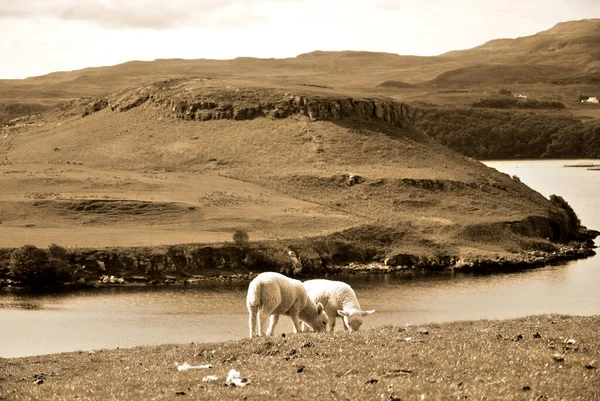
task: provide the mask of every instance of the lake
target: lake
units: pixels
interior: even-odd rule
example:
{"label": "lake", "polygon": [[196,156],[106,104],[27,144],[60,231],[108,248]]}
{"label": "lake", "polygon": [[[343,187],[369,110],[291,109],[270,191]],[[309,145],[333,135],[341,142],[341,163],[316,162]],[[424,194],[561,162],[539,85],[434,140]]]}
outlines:
{"label": "lake", "polygon": [[[212,283],[187,287],[106,288],[44,295],[0,294],[0,357],[13,357],[71,351],[171,343],[210,342],[239,339],[248,335],[248,319],[245,303],[247,283]],[[600,314],[600,255],[591,258],[533,270],[507,274],[477,275],[451,272],[417,273],[402,275],[350,275],[341,277],[355,288],[363,309],[376,309],[376,313],[365,318],[363,328],[389,324],[398,325],[477,319],[500,319],[547,313],[582,315]],[[586,162],[582,160],[491,161],[484,163],[510,175],[516,175],[525,183],[544,195],[557,194],[565,198],[578,214],[583,224],[591,228],[600,229],[600,215],[597,210],[600,193],[600,171],[589,171],[583,168],[564,168],[562,164]],[[287,317],[281,318],[276,332],[289,331],[292,327]],[[340,330],[342,326],[339,321],[335,329]]]}

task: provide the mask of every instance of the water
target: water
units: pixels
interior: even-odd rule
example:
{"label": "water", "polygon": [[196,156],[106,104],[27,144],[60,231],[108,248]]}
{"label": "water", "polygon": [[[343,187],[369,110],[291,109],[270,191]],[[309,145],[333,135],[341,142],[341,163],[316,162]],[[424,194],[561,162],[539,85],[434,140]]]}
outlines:
{"label": "water", "polygon": [[[0,294],[0,357],[12,357],[70,351],[170,343],[211,342],[238,339],[247,335],[247,312],[245,308],[246,284],[223,283],[188,287],[154,288],[111,288],[44,295]],[[364,328],[388,324],[399,325],[485,318],[492,319],[510,318],[545,313],[584,315],[600,314],[600,256],[561,265],[511,274],[475,275],[460,273],[417,273],[410,275],[352,276],[342,278],[354,287],[364,309],[376,309],[376,313],[365,318]],[[492,161],[485,164],[517,177],[544,195],[559,194],[568,201],[588,227],[600,229],[600,216],[595,210],[600,194],[600,171],[561,167],[571,161]],[[288,319],[282,316],[276,332],[292,330]],[[339,321],[336,329],[342,329]]]}

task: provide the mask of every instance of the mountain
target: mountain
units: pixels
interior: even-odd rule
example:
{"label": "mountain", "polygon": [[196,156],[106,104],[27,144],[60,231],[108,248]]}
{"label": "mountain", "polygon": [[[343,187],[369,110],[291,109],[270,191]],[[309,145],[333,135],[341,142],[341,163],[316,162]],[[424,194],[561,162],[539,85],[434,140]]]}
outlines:
{"label": "mountain", "polygon": [[464,63],[467,59],[472,62],[522,65],[523,64],[535,64],[582,68],[586,71],[597,71],[600,67],[600,19],[586,19],[588,20],[572,21],[559,23],[552,28],[534,35],[512,39],[499,39],[490,41],[480,46],[470,49],[446,53],[441,57],[460,58]]}
{"label": "mountain", "polygon": [[514,84],[547,82],[552,83],[597,83],[600,75],[600,18],[560,23],[550,29],[530,36],[513,39],[497,39],[471,49],[446,53],[442,57],[460,60],[465,66],[458,69],[446,71],[432,81],[439,85],[456,83],[467,84]]}
{"label": "mountain", "polygon": [[[347,51],[335,52],[317,51],[285,59],[261,59],[244,57],[231,60],[207,60],[161,59],[153,61],[133,61],[113,66],[88,68],[69,72],[58,72],[22,80],[0,80],[0,124],[27,110],[33,111],[82,97],[95,97],[134,87],[172,78],[203,77],[259,81],[275,84],[293,84],[327,86],[373,93],[383,90],[406,89],[391,85],[377,86],[388,81],[420,85],[409,93],[418,100],[423,92],[442,87],[459,87],[466,88],[508,84],[528,84],[545,83],[551,86],[562,85],[598,85],[600,81],[600,18],[560,23],[548,30],[527,37],[494,40],[469,50],[454,51],[435,57],[402,56],[397,54],[360,51]],[[537,90],[543,92],[545,87]]]}

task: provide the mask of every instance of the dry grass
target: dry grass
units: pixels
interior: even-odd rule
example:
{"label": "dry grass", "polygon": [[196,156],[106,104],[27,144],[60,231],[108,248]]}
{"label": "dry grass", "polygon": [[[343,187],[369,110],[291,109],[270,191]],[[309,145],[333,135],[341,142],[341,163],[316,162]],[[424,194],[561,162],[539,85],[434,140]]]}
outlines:
{"label": "dry grass", "polygon": [[[406,328],[386,327],[354,333],[306,334],[211,344],[170,345],[60,354],[12,359],[0,359],[0,400],[151,400],[174,399],[232,399],[259,400],[271,398],[305,400],[325,399],[442,400],[460,399],[527,400],[597,400],[600,396],[600,340],[597,334],[600,327],[600,317],[535,316],[515,320],[459,322]],[[238,370],[251,383],[245,388],[226,387],[224,381],[230,368]],[[178,372],[174,362],[195,365],[212,363],[213,369]],[[203,383],[202,378],[208,374],[220,377],[216,382]],[[43,383],[37,384],[34,375],[43,375]],[[568,339],[576,340],[574,344],[567,344]]]}
{"label": "dry grass", "polygon": [[[480,256],[508,256],[536,245],[529,239],[523,239],[506,230],[484,240],[463,235],[471,227],[522,221],[532,216],[547,217],[554,213],[547,199],[504,174],[446,148],[414,128],[393,126],[377,119],[367,120],[356,117],[316,122],[298,113],[285,118],[260,117],[250,120],[187,121],[175,118],[170,109],[149,101],[122,113],[108,108],[84,117],[62,109],[5,129],[6,135],[0,139],[0,156],[7,164],[0,167],[2,235],[3,246],[39,245],[43,247],[53,243],[73,247],[127,246],[230,241],[236,228],[248,231],[250,241],[324,236],[352,228],[375,226],[403,232],[380,253],[416,253],[421,256],[444,254],[461,257],[477,248]],[[145,88],[159,98],[176,99],[178,87],[185,98],[214,99],[255,104],[263,98],[278,99],[292,87],[272,88],[254,84],[242,87],[238,81],[213,79],[177,81],[165,92],[162,84]],[[327,99],[355,95],[327,88],[306,87],[294,92]],[[347,241],[369,242],[369,238],[358,236]],[[351,175],[361,177],[356,183],[347,181]],[[547,241],[538,235],[537,241]]]}
{"label": "dry grass", "polygon": [[[509,233],[483,242],[464,244],[469,227],[520,221],[532,216],[549,216],[548,202],[541,195],[471,159],[452,152],[416,130],[352,118],[336,121],[313,121],[299,114],[283,119],[188,121],[175,119],[170,111],[145,104],[120,114],[106,109],[83,118],[79,117],[88,99],[75,101],[41,117],[32,118],[0,131],[0,186],[0,218],[3,246],[19,246],[29,242],[43,247],[54,241],[67,246],[119,246],[228,241],[236,228],[248,231],[251,240],[280,239],[326,235],[349,228],[374,225],[390,228],[411,226],[411,234],[392,246],[398,252],[473,252],[509,255],[533,245]],[[596,35],[598,20],[562,25],[544,35],[511,41],[494,42],[480,48],[434,57],[418,57],[366,52],[316,52],[284,60],[239,59],[227,61],[203,60],[159,60],[62,73],[19,81],[0,81],[1,102],[44,103],[86,96],[92,97],[170,78],[203,77],[186,83],[184,92],[176,93],[177,85],[163,84],[153,95],[175,99],[210,98],[242,104],[266,102],[291,93],[323,98],[331,97],[376,98],[385,95],[402,101],[460,105],[472,104],[486,91],[498,92],[506,83],[489,80],[500,71],[508,70],[507,79],[524,68],[543,81],[539,71],[562,72],[565,58],[578,75],[589,59],[571,57],[596,43],[588,37]],[[542,100],[573,100],[582,92],[593,94],[598,84],[556,85],[545,82],[520,84],[518,89]],[[110,213],[93,213],[88,209],[65,213],[64,202],[113,202],[150,205],[147,212],[125,207],[112,208]],[[566,36],[587,39],[562,47],[549,58],[544,47],[565,40]],[[409,83],[408,87],[382,88],[377,85],[387,80]],[[364,177],[360,184],[349,186],[345,180],[351,174]],[[447,70],[448,87],[443,79],[427,83]],[[572,110],[583,115],[596,115],[578,107]],[[160,206],[178,204],[177,211]],[[472,65],[485,63],[472,74]],[[543,63],[546,67],[521,67]]]}
{"label": "dry grass", "polygon": [[[531,215],[547,215],[549,204],[541,195],[480,163],[449,150],[414,129],[393,127],[382,122],[351,119],[336,121],[310,121],[307,117],[295,115],[284,119],[260,118],[242,121],[220,120],[203,122],[178,120],[151,105],[144,105],[125,112],[112,112],[107,109],[86,117],[47,115],[37,124],[9,133],[10,146],[3,155],[10,164],[0,167],[1,204],[4,246],[19,246],[27,243],[42,246],[57,242],[64,246],[121,246],[230,241],[234,229],[245,229],[253,240],[295,238],[325,235],[353,227],[376,225],[393,228],[411,225],[411,236],[398,239],[396,251],[432,253],[439,248],[460,250],[463,240],[459,234],[465,226],[522,220]],[[481,253],[511,252],[522,248],[512,237],[505,237],[492,244],[481,243]],[[348,185],[348,175],[362,176],[360,183]],[[214,92],[214,81],[209,89]]]}

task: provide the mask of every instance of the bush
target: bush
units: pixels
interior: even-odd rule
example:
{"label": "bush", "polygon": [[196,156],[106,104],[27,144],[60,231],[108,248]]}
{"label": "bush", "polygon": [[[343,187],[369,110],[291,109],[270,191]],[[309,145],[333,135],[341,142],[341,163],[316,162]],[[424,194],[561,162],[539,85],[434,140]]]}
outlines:
{"label": "bush", "polygon": [[65,249],[57,245],[53,245],[48,250],[40,249],[32,245],[26,245],[21,248],[14,250],[10,259],[10,269],[12,278],[24,285],[34,287],[48,287],[61,285],[65,282],[71,280],[71,275],[68,270],[67,257],[67,253]]}
{"label": "bush", "polygon": [[256,271],[276,271],[289,275],[293,268],[292,261],[287,255],[284,247],[275,246],[274,248],[266,247],[262,249],[251,249],[246,255],[243,261],[249,270]]}
{"label": "bush", "polygon": [[233,240],[237,246],[241,247],[245,247],[248,243],[249,241],[249,237],[248,233],[244,230],[238,229],[236,229],[233,234]]}
{"label": "bush", "polygon": [[556,195],[550,195],[549,199],[552,204],[557,207],[561,209],[566,213],[568,220],[568,227],[571,234],[574,235],[578,232],[581,226],[581,222],[579,218],[573,209],[568,203],[565,199],[560,196]]}

